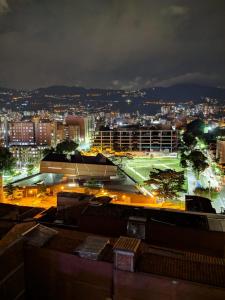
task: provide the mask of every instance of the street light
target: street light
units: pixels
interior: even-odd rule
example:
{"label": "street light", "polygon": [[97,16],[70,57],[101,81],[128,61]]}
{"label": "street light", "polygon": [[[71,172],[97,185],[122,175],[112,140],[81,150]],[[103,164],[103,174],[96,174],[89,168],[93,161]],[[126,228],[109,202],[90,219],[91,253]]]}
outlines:
{"label": "street light", "polygon": [[210,182],[211,184],[210,180],[208,181],[209,187],[209,198],[211,201],[211,186]]}

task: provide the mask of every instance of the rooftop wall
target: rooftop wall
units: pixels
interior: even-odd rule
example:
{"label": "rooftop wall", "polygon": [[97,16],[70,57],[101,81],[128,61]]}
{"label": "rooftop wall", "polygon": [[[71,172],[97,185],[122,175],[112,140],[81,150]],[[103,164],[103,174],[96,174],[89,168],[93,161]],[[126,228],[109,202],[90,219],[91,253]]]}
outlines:
{"label": "rooftop wall", "polygon": [[19,299],[23,299],[24,294],[25,290],[24,275],[24,267],[23,244],[23,239],[18,239],[12,243],[7,246],[3,251],[0,244],[0,299],[3,300]]}
{"label": "rooftop wall", "polygon": [[28,299],[63,299],[67,300],[86,299],[101,300],[105,299],[124,300],[144,300],[148,299],[155,300],[163,300],[167,299],[180,300],[180,299],[187,300],[222,300],[225,296],[225,289],[176,279],[139,272],[134,273],[117,270],[113,270],[113,264],[100,261],[92,261],[75,256],[47,249],[27,248],[26,251],[25,268],[26,272],[27,294]]}
{"label": "rooftop wall", "polygon": [[60,174],[73,175],[79,177],[106,177],[115,176],[117,173],[117,167],[112,165],[102,165],[82,163],[59,162],[47,161],[41,161],[40,170],[41,173],[53,173]]}
{"label": "rooftop wall", "polygon": [[111,297],[112,291],[112,264],[104,262],[82,259],[74,255],[53,251],[46,249],[29,248],[26,250],[25,265],[27,289],[27,295],[28,299],[52,299],[56,300],[69,299],[85,299],[102,300]]}
{"label": "rooftop wall", "polygon": [[114,300],[144,300],[148,299],[155,300],[163,300],[167,299],[180,300],[180,299],[185,300],[220,300],[224,299],[225,295],[225,289],[213,287],[205,285],[197,284],[190,282],[178,280],[170,278],[148,275],[144,273],[137,273],[125,272],[116,270],[114,277]]}

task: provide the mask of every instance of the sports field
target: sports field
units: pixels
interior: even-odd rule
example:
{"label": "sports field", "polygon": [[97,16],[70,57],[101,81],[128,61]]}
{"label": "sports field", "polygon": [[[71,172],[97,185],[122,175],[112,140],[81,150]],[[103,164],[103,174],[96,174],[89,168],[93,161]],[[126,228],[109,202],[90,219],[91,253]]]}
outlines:
{"label": "sports field", "polygon": [[164,169],[173,169],[177,171],[183,170],[182,169],[179,164],[179,160],[175,157],[170,157],[166,156],[168,157],[153,157],[155,158],[145,157],[141,158],[139,157],[135,157],[132,159],[128,159],[126,158],[122,159],[122,162],[121,167],[129,176],[133,178],[136,182],[141,183],[146,180],[149,179],[149,173],[153,168]]}

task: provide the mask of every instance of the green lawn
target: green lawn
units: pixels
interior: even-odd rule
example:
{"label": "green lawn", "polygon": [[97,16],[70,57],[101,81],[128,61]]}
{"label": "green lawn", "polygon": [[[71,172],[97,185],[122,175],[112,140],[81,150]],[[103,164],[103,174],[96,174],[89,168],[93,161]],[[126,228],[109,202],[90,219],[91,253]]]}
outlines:
{"label": "green lawn", "polygon": [[154,168],[163,169],[173,169],[177,171],[183,170],[182,169],[179,165],[179,159],[171,157],[167,157],[151,158],[147,157],[145,158],[138,158],[128,159],[126,158],[122,160],[122,169],[135,180],[139,183],[141,183],[149,178],[149,174],[150,170]]}

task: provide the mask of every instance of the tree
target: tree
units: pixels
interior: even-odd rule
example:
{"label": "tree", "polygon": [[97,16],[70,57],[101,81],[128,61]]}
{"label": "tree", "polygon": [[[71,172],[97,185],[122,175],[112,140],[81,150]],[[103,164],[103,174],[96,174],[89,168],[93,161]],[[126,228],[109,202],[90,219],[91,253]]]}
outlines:
{"label": "tree", "polygon": [[62,142],[57,145],[55,151],[57,152],[55,153],[62,154],[68,154],[73,152],[77,149],[78,145],[77,143],[71,140],[66,140]]}
{"label": "tree", "polygon": [[182,171],[177,172],[177,171],[170,169],[161,170],[156,168],[154,168],[150,173],[149,175],[150,179],[144,182],[147,184],[155,186],[154,190],[157,194],[159,198],[163,198],[165,200],[177,198],[177,197],[179,193],[184,191],[183,187],[184,185],[184,172]]}
{"label": "tree", "polygon": [[15,163],[15,161],[13,157],[11,152],[7,149],[9,148],[1,147],[0,148],[0,201],[4,200],[3,199],[3,173],[6,171],[10,171],[14,165]]}
{"label": "tree", "polygon": [[207,157],[199,150],[193,150],[186,158],[189,163],[192,167],[196,174],[198,179],[199,179],[200,173],[204,171],[209,165],[207,162]]}
{"label": "tree", "polygon": [[184,150],[186,150],[190,148],[191,146],[191,148],[195,147],[197,143],[197,139],[196,138],[193,134],[189,132],[185,132],[182,137],[182,142],[183,142],[182,146],[185,148],[188,148]]}
{"label": "tree", "polygon": [[199,141],[204,141],[205,133],[204,135],[205,124],[202,120],[198,119],[197,119],[187,124],[186,129],[181,138],[181,145],[180,152],[182,153],[189,152],[194,149],[195,149]]}
{"label": "tree", "polygon": [[4,189],[5,189],[5,191],[8,197],[13,198],[14,192],[17,188],[18,187],[13,186],[15,185],[9,184],[7,185],[6,185]]}
{"label": "tree", "polygon": [[34,164],[30,163],[28,164],[27,165],[27,172],[29,176],[32,175],[34,168]]}
{"label": "tree", "polygon": [[43,157],[44,157],[55,152],[55,150],[52,146],[51,148],[47,148],[43,149],[42,153]]}
{"label": "tree", "polygon": [[194,192],[196,195],[208,198],[211,200],[213,200],[217,198],[219,193],[218,192],[216,189],[217,188],[208,188],[210,187],[205,188],[201,187],[196,187],[198,188],[195,188]]}
{"label": "tree", "polygon": [[187,124],[186,128],[186,132],[193,135],[194,137],[203,138],[204,136],[205,122],[200,119],[195,119],[195,120]]}
{"label": "tree", "polygon": [[180,159],[180,164],[182,168],[186,169],[188,166],[188,155],[184,153],[186,152],[181,152]]}

